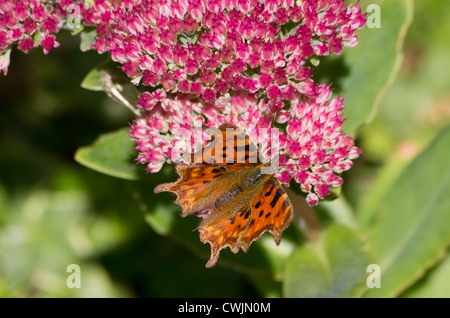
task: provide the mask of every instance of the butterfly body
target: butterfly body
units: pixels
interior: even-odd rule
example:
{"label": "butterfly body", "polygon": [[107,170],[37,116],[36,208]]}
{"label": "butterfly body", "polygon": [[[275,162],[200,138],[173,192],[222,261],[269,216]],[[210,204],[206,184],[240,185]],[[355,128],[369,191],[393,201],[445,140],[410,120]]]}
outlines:
{"label": "butterfly body", "polygon": [[[238,211],[249,205],[252,199],[265,182],[273,177],[269,175],[261,173],[261,166],[255,166],[248,169],[228,170],[226,165],[222,174],[218,175],[215,179],[214,183],[210,185],[211,191],[211,198],[206,195],[204,197],[204,201],[209,203],[208,209],[214,209],[215,214],[211,214],[211,218],[218,217],[228,216],[228,214],[234,215]],[[210,192],[208,190],[205,194]]]}
{"label": "butterfly body", "polygon": [[[211,267],[215,265],[218,259],[220,250],[228,246],[236,254],[240,248],[246,253],[252,242],[258,239],[266,231],[272,234],[277,244],[279,244],[283,230],[289,225],[292,217],[292,206],[286,194],[280,184],[272,175],[263,173],[262,169],[265,165],[258,161],[254,163],[246,162],[242,163],[202,164],[176,164],[176,170],[180,177],[176,182],[172,183],[161,184],[154,189],[156,193],[164,191],[175,193],[177,197],[176,203],[182,207],[182,216],[196,214],[204,218],[198,226],[201,242],[211,244],[211,256],[206,266]],[[246,153],[244,157],[248,158],[254,155]],[[235,158],[243,155],[236,151]],[[247,152],[249,147],[243,147]],[[225,132],[225,127],[220,128]]]}

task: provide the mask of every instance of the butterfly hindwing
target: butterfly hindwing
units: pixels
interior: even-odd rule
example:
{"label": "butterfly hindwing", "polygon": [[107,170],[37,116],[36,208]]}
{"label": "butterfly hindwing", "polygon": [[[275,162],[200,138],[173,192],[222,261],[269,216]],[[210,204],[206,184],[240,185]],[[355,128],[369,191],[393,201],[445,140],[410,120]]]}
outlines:
{"label": "butterfly hindwing", "polygon": [[293,210],[292,205],[286,193],[278,182],[272,176],[254,197],[250,204],[251,215],[249,223],[244,233],[239,237],[238,244],[244,252],[247,252],[251,243],[259,238],[263,233],[267,231],[272,234],[277,245],[279,244],[282,232],[291,222]]}
{"label": "butterfly hindwing", "polygon": [[220,250],[228,246],[233,253],[237,253],[239,249],[237,242],[239,238],[246,229],[250,219],[250,209],[247,207],[243,209],[227,218],[220,218],[211,220],[206,219],[201,222],[198,228],[200,235],[200,240],[204,243],[209,243],[211,246],[211,255],[209,260],[205,266],[209,268],[215,265],[219,257]]}
{"label": "butterfly hindwing", "polygon": [[[245,205],[238,205],[245,199],[241,198],[237,198],[237,202],[227,206],[218,214],[221,207],[215,207],[211,213],[211,217],[204,219],[198,228],[199,229],[201,242],[211,244],[211,256],[206,267],[213,267],[217,261],[221,249],[228,247],[235,253],[240,249],[247,252],[252,242],[259,239],[264,232],[270,232],[274,237],[276,243],[279,244],[282,232],[290,223],[292,216],[292,206],[287,195],[279,183],[274,178],[270,177],[259,190],[253,193]],[[227,217],[214,217],[219,215]]]}

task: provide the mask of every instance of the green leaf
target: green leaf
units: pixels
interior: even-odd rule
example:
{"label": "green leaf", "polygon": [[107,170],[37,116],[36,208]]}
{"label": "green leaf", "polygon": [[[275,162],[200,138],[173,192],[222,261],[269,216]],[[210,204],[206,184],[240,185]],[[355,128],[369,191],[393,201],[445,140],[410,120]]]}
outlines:
{"label": "green leaf", "polygon": [[280,298],[282,297],[282,293],[281,289],[282,285],[279,281],[275,281],[269,278],[259,275],[247,275],[248,278],[257,290],[258,290],[262,297],[267,298]]}
{"label": "green leaf", "polygon": [[107,61],[94,68],[86,75],[81,84],[81,87],[89,90],[98,91],[103,91],[111,98],[122,104],[132,111],[136,116],[140,117],[141,115],[140,110],[135,107],[136,103],[138,99],[139,91],[133,83],[136,79],[139,83],[140,77],[131,81],[125,74],[124,72],[119,69],[117,64],[108,59]]}
{"label": "green leaf", "polygon": [[387,158],[385,163],[380,169],[368,192],[363,195],[358,202],[356,210],[357,211],[356,216],[357,221],[362,232],[363,231],[368,230],[376,217],[379,207],[379,202],[381,202],[388,193],[400,176],[402,172],[410,161],[410,159],[396,153]]}
{"label": "green leaf", "polygon": [[450,298],[450,284],[447,282],[450,282],[450,255],[446,255],[448,256],[434,268],[430,271],[418,282],[404,293],[400,296],[407,298]]}
{"label": "green leaf", "polygon": [[386,196],[379,203],[376,221],[368,234],[371,250],[381,268],[382,288],[368,290],[367,297],[394,297],[398,295],[418,279],[439,259],[450,243],[450,228],[448,224],[450,217],[450,151],[450,125],[435,139],[433,143],[408,165]]}
{"label": "green leaf", "polygon": [[332,201],[328,201],[324,200],[315,208],[319,213],[322,211],[326,211],[327,215],[332,219],[334,223],[346,225],[350,228],[354,229],[358,229],[358,225],[352,208],[345,198],[346,197],[342,195],[336,199]]}
{"label": "green leaf", "polygon": [[92,49],[92,45],[95,44],[95,39],[97,35],[97,33],[95,29],[93,30],[83,30],[81,33],[80,50],[83,52],[85,52]]}
{"label": "green leaf", "polygon": [[[344,64],[349,67],[349,75],[337,84],[341,86],[342,93],[346,101],[343,117],[347,119],[344,124],[343,129],[348,135],[355,136],[358,128],[372,120],[376,113],[377,109],[386,90],[390,86],[397,75],[403,58],[402,48],[406,33],[412,20],[413,12],[413,0],[367,0],[360,3],[362,9],[364,12],[369,4],[379,5],[381,22],[381,28],[370,28],[370,24],[361,31],[358,38],[360,43],[356,47],[343,49]],[[369,21],[372,14],[376,14],[376,10],[368,13],[366,17]]]}
{"label": "green leaf", "polygon": [[[86,75],[81,84],[81,88],[82,87],[89,90],[100,91],[108,91],[113,84],[122,86],[130,83],[130,79],[127,77],[123,71],[119,69],[119,65],[113,62],[109,58],[94,68]],[[108,75],[110,83],[109,83],[104,79]]]}
{"label": "green leaf", "polygon": [[283,293],[285,297],[355,297],[360,295],[366,283],[366,270],[370,262],[357,232],[343,225],[331,225],[322,234],[318,241],[310,244],[297,247],[292,254],[286,264],[283,285]]}
{"label": "green leaf", "polygon": [[89,168],[108,175],[129,180],[136,180],[143,176],[144,174],[135,161],[137,153],[134,149],[135,145],[128,135],[128,128],[122,128],[122,129],[106,134],[100,135],[91,145],[79,148],[75,154],[75,160],[79,163]]}
{"label": "green leaf", "polygon": [[101,75],[102,65],[98,66],[93,69],[86,75],[81,84],[81,88],[82,87],[89,90],[96,91],[104,91],[104,89],[101,80]]}

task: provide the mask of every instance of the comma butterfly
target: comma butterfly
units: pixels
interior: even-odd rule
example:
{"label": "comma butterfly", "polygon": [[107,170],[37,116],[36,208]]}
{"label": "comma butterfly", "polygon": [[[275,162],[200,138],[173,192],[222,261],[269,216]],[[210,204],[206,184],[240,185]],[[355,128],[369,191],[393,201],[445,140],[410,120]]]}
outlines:
{"label": "comma butterfly", "polygon": [[[204,217],[197,228],[200,234],[200,241],[211,244],[211,256],[205,267],[214,267],[219,257],[220,250],[228,246],[234,254],[241,249],[246,253],[253,241],[258,240],[265,231],[272,234],[277,245],[280,243],[282,233],[288,226],[292,218],[293,210],[292,205],[286,193],[276,178],[269,174],[264,174],[261,169],[266,166],[258,159],[256,147],[242,129],[232,125],[225,124],[219,127],[223,137],[214,139],[200,151],[201,162],[190,164],[176,164],[176,171],[180,177],[176,182],[161,184],[154,189],[155,193],[166,191],[171,192],[177,195],[176,203],[182,207],[182,217],[193,214]],[[217,159],[212,164],[211,156]],[[195,157],[197,153],[192,155],[192,163]]]}

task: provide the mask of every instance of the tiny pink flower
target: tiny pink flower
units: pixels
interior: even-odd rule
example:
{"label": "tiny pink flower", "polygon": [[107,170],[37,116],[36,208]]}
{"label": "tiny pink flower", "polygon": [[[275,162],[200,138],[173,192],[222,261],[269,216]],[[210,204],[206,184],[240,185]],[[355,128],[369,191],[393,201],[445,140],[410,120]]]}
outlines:
{"label": "tiny pink flower", "polygon": [[190,82],[186,80],[182,80],[184,81],[179,82],[178,87],[178,89],[180,92],[187,93],[190,91]]}
{"label": "tiny pink flower", "polygon": [[148,92],[145,92],[139,95],[139,99],[137,103],[137,106],[145,109],[150,110],[156,105],[157,101],[153,96],[152,94]]}
{"label": "tiny pink flower", "polygon": [[268,98],[277,98],[279,97],[281,92],[280,88],[276,85],[270,85],[267,90],[267,94]]}
{"label": "tiny pink flower", "polygon": [[169,91],[173,89],[175,87],[176,83],[173,73],[166,73],[162,76],[161,83],[165,91]]}
{"label": "tiny pink flower", "polygon": [[128,61],[130,62],[126,62],[122,67],[119,67],[126,73],[128,77],[133,78],[138,75],[139,69],[139,63],[136,61]]}
{"label": "tiny pink flower", "polygon": [[56,48],[60,46],[60,45],[61,44],[56,41],[56,37],[53,35],[45,35],[39,43],[43,48],[44,50],[44,54],[47,55],[51,49],[55,47]]}
{"label": "tiny pink flower", "polygon": [[139,66],[141,70],[148,70],[152,69],[153,63],[153,59],[148,55],[140,55],[139,58]]}
{"label": "tiny pink flower", "polygon": [[255,79],[245,79],[242,85],[244,89],[252,93],[254,93],[259,89],[259,85],[257,80]]}
{"label": "tiny pink flower", "polygon": [[186,66],[185,69],[187,74],[192,75],[196,74],[198,71],[200,65],[198,61],[193,59],[191,59],[186,62]]}
{"label": "tiny pink flower", "polygon": [[193,94],[200,96],[201,95],[203,91],[203,87],[201,83],[195,82],[191,84],[191,88],[190,92]]}
{"label": "tiny pink flower", "polygon": [[262,87],[266,87],[270,85],[272,82],[272,77],[270,75],[266,74],[262,74],[259,78],[259,82]]}
{"label": "tiny pink flower", "polygon": [[330,193],[329,188],[330,187],[326,184],[320,183],[322,184],[318,184],[314,187],[315,191],[315,192],[320,199],[322,199],[327,195]]}
{"label": "tiny pink flower", "polygon": [[218,81],[217,79],[214,89],[221,94],[225,94],[228,90],[229,89],[229,85],[224,81],[219,79]]}
{"label": "tiny pink flower", "polygon": [[173,61],[173,51],[171,46],[167,45],[161,45],[161,47],[158,52],[158,54],[159,58],[163,60],[165,63],[169,63]]}
{"label": "tiny pink flower", "polygon": [[28,53],[31,49],[35,47],[34,41],[29,37],[26,37],[19,41],[18,45],[18,49],[26,53]]}
{"label": "tiny pink flower", "polygon": [[158,58],[154,61],[153,66],[153,71],[158,74],[161,75],[163,75],[166,71],[168,68],[165,62],[159,58]]}
{"label": "tiny pink flower", "polygon": [[307,96],[315,96],[317,92],[317,87],[315,83],[311,80],[309,80],[311,79],[307,80],[298,84],[299,91],[303,94]]}
{"label": "tiny pink flower", "polygon": [[246,60],[249,55],[250,51],[250,47],[244,43],[240,43],[242,44],[238,44],[236,48],[236,52],[238,56],[239,57]]}
{"label": "tiny pink flower", "polygon": [[[159,157],[157,156],[153,156],[145,159],[147,160],[145,161],[149,161],[151,162],[147,165],[147,171],[151,173],[155,173],[160,171],[162,167],[164,162],[160,161],[156,161],[161,155]],[[149,160],[153,160],[151,161]]]}
{"label": "tiny pink flower", "polygon": [[286,171],[282,171],[277,177],[277,178],[281,183],[289,185],[291,178],[292,180],[292,175]]}
{"label": "tiny pink flower", "polygon": [[211,102],[215,101],[216,97],[216,93],[213,89],[209,88],[206,88],[203,93],[203,97],[206,102]]}
{"label": "tiny pink flower", "polygon": [[161,76],[151,71],[147,71],[143,73],[143,77],[142,81],[144,85],[153,87],[157,86],[161,77]]}
{"label": "tiny pink flower", "polygon": [[313,193],[309,193],[306,198],[306,200],[309,206],[312,207],[317,205],[318,203],[318,197],[317,195]]}
{"label": "tiny pink flower", "polygon": [[31,35],[37,30],[38,26],[37,22],[34,20],[30,18],[29,18],[24,21],[23,26],[24,31]]}
{"label": "tiny pink flower", "polygon": [[175,44],[176,40],[176,36],[175,35],[172,31],[168,30],[162,30],[161,35],[160,33],[160,38],[162,43],[167,45],[171,45]]}
{"label": "tiny pink flower", "polygon": [[183,22],[183,28],[186,33],[189,34],[189,35],[194,33],[199,28],[199,24],[190,16],[188,16]]}
{"label": "tiny pink flower", "polygon": [[154,92],[153,91],[153,95],[155,99],[160,101],[165,99],[167,95],[165,91],[161,89],[159,89]]}
{"label": "tiny pink flower", "polygon": [[34,20],[41,22],[43,21],[46,15],[44,8],[42,5],[37,5],[32,9],[33,17]]}
{"label": "tiny pink flower", "polygon": [[216,79],[216,75],[214,72],[210,71],[206,71],[202,73],[200,77],[200,81],[201,83],[206,85],[210,85],[214,83]]}

